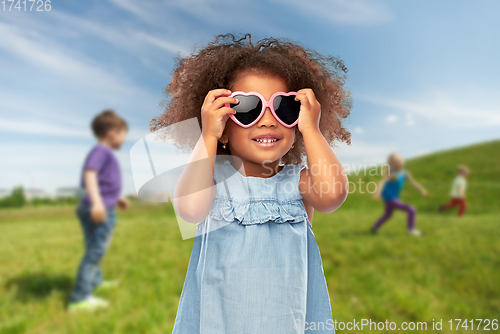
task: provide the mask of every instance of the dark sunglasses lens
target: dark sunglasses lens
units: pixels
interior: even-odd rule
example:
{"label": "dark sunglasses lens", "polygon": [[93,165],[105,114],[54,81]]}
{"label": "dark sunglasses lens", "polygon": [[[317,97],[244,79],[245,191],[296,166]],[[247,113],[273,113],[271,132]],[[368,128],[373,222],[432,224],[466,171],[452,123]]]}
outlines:
{"label": "dark sunglasses lens", "polygon": [[291,96],[279,96],[275,97],[273,103],[273,107],[277,116],[278,116],[281,121],[288,125],[292,125],[298,119],[301,105],[300,101],[295,101],[295,96],[293,95]]}
{"label": "dark sunglasses lens", "polygon": [[234,115],[235,118],[244,125],[248,125],[255,121],[259,116],[262,110],[262,102],[258,96],[253,96],[235,95],[237,96],[233,96],[240,102],[237,104],[230,104],[230,107],[236,111]]}

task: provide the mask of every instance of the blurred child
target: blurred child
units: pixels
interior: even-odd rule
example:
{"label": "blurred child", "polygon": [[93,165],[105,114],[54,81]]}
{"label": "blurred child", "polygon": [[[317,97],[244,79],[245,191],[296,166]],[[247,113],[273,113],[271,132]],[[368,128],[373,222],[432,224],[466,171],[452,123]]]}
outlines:
{"label": "blurred child", "polygon": [[451,199],[449,203],[443,205],[439,208],[439,212],[443,212],[444,210],[453,208],[457,206],[459,207],[458,216],[462,216],[465,212],[467,205],[465,194],[467,185],[467,181],[466,179],[469,173],[469,169],[465,166],[459,166],[457,169],[457,177],[453,180],[452,188],[450,194]]}
{"label": "blurred child", "polygon": [[75,286],[70,298],[68,311],[85,310],[92,310],[108,306],[105,300],[92,296],[92,292],[98,287],[102,288],[114,286],[118,282],[108,281],[103,281],[100,265],[109,245],[116,222],[115,205],[125,210],[128,204],[125,199],[120,197],[122,181],[119,163],[112,150],[118,150],[124,142],[128,128],[127,123],[111,110],[106,110],[95,117],[91,124],[93,132],[98,142],[88,154],[83,167],[81,182],[81,186],[85,188],[86,194],[82,199],[77,209],[77,213],[83,230],[85,249],[85,253],[80,263]]}
{"label": "blurred child", "polygon": [[385,213],[375,224],[371,230],[374,234],[392,215],[395,208],[407,212],[408,232],[410,235],[417,236],[421,236],[422,234],[419,230],[415,229],[415,223],[416,209],[400,200],[400,193],[406,180],[426,197],[430,197],[426,190],[417,182],[413,178],[407,170],[403,169],[405,161],[404,161],[403,157],[396,153],[389,155],[388,162],[390,168],[389,171],[384,171],[384,177],[378,186],[377,191],[374,196],[376,199],[380,198],[380,192],[385,204]]}

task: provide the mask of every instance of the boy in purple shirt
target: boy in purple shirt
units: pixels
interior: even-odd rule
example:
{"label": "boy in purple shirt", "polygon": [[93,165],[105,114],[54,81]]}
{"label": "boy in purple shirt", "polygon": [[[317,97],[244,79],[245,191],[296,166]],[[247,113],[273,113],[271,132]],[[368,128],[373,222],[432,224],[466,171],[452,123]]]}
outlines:
{"label": "boy in purple shirt", "polygon": [[123,209],[127,208],[127,201],[120,197],[122,181],[119,163],[112,150],[118,150],[124,142],[128,129],[127,123],[111,110],[106,110],[95,117],[91,125],[94,134],[99,141],[88,154],[83,167],[81,185],[86,190],[86,194],[82,199],[77,209],[77,213],[83,230],[85,246],[85,252],[79,267],[75,286],[70,298],[68,311],[85,310],[92,310],[109,305],[105,300],[92,296],[92,292],[98,287],[107,287],[116,285],[116,282],[103,281],[100,264],[105,254],[110,242],[116,222],[116,214],[115,209],[116,205]]}

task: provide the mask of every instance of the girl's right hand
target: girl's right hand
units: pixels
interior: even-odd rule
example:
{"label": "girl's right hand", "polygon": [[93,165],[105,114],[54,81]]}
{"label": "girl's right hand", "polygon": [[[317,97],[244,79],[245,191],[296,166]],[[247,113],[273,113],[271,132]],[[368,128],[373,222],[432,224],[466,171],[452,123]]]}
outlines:
{"label": "girl's right hand", "polygon": [[222,135],[230,113],[234,114],[237,112],[233,109],[225,106],[225,104],[234,104],[239,103],[237,99],[230,97],[231,91],[224,89],[216,89],[210,91],[206,96],[201,109],[202,131],[202,136],[212,136],[219,140]]}

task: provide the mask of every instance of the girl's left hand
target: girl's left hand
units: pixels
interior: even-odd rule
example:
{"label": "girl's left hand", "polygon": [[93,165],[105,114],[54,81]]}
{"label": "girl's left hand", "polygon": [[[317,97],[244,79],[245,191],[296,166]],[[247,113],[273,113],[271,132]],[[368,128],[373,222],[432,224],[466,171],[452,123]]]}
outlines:
{"label": "girl's left hand", "polygon": [[312,89],[308,88],[298,90],[295,100],[301,102],[301,105],[298,123],[298,128],[301,133],[304,133],[304,131],[315,130],[319,130],[319,125],[321,110],[321,106],[319,102],[318,102]]}

